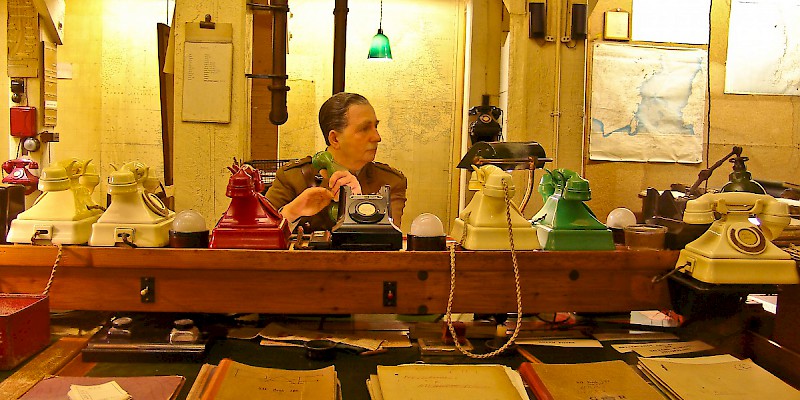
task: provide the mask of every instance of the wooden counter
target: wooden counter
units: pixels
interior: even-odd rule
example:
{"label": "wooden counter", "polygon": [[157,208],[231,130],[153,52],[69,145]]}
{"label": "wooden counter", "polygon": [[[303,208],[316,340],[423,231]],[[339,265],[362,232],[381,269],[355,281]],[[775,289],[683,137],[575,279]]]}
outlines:
{"label": "wooden counter", "polygon": [[[446,308],[450,279],[449,252],[254,251],[248,250],[95,248],[82,246],[65,246],[50,295],[52,309],[209,312],[318,313],[443,313]],[[651,278],[674,267],[678,251],[616,251],[576,252],[518,251],[524,312],[570,311],[601,312],[669,308],[667,283],[651,284]],[[510,251],[458,251],[457,256],[457,275],[454,312],[516,312],[513,272]],[[38,293],[44,289],[57,252],[54,246],[0,245],[0,293]],[[396,306],[383,306],[384,282],[396,282]],[[143,302],[142,289],[146,285],[155,299],[151,302]],[[142,283],[143,278],[155,281],[154,290],[151,283]]]}

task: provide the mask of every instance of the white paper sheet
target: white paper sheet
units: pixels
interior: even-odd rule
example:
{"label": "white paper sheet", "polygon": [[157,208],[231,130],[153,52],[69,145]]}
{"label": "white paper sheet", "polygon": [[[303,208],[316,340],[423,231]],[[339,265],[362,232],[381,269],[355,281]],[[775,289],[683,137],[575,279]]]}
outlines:
{"label": "white paper sheet", "polygon": [[661,42],[691,44],[709,44],[709,17],[711,0],[633,0],[632,17],[632,39],[638,41]]}
{"label": "white paper sheet", "polygon": [[725,93],[791,95],[800,95],[800,22],[800,0],[732,0],[731,5],[728,40],[728,48],[726,68]]}

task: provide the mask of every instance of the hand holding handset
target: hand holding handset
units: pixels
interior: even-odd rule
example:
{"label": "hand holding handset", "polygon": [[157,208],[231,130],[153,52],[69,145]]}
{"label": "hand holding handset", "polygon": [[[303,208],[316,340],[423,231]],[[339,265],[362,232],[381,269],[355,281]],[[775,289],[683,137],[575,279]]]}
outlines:
{"label": "hand holding handset", "polygon": [[[345,167],[335,161],[331,153],[327,151],[319,151],[312,158],[312,165],[314,169],[324,173],[329,180],[329,188],[332,194],[334,203],[338,201],[340,188],[346,185],[350,187],[353,194],[361,194],[361,187],[356,177]],[[338,204],[333,204],[330,209],[330,216],[333,221],[337,221],[339,216],[338,213]]]}

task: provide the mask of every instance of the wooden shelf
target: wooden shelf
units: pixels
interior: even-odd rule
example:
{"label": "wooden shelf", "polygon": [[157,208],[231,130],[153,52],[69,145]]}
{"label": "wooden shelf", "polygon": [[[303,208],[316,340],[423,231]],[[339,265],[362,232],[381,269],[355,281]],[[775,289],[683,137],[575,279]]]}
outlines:
{"label": "wooden shelf", "polygon": [[[189,249],[103,248],[65,245],[50,295],[51,309],[210,312],[319,313],[444,313],[449,292],[450,257],[448,252],[406,252],[276,251]],[[570,311],[601,312],[669,308],[666,283],[652,284],[651,277],[675,267],[678,251],[617,251],[567,252],[517,251],[524,312]],[[457,274],[454,312],[516,312],[514,278],[510,251],[458,251],[456,257]],[[0,245],[0,293],[38,293],[44,289],[57,252],[54,246]],[[389,281],[397,283],[396,307],[383,306],[383,285]],[[142,278],[153,278],[155,282],[155,302],[145,303],[141,300]]]}

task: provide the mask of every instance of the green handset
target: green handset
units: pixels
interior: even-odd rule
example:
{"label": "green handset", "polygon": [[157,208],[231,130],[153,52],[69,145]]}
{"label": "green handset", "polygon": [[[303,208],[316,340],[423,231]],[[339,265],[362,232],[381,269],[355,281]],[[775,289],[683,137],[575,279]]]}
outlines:
{"label": "green handset", "polygon": [[[348,169],[336,162],[330,152],[326,151],[318,151],[312,158],[312,165],[315,170],[326,170],[329,178],[335,171],[348,171]],[[329,215],[333,221],[337,221],[339,216],[338,213],[338,204],[336,203],[339,199],[334,199],[334,202],[329,209]]]}

